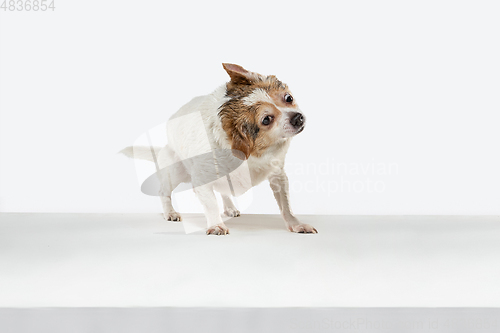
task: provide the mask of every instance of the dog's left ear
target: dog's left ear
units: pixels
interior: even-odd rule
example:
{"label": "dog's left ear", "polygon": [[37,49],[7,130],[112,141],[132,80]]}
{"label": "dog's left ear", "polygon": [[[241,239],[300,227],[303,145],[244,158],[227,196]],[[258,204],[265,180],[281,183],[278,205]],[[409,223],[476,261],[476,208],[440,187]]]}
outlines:
{"label": "dog's left ear", "polygon": [[257,74],[249,71],[240,66],[235,64],[223,63],[223,67],[229,75],[231,79],[231,82],[238,84],[249,84],[253,82],[257,76]]}

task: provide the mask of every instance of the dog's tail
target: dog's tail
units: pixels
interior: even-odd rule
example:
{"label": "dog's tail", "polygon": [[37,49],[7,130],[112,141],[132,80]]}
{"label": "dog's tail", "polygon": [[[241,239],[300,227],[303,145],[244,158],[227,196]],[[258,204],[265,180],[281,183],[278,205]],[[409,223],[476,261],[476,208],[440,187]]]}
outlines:
{"label": "dog's tail", "polygon": [[162,148],[160,147],[133,146],[130,146],[125,148],[119,152],[130,158],[140,159],[154,162],[156,159]]}

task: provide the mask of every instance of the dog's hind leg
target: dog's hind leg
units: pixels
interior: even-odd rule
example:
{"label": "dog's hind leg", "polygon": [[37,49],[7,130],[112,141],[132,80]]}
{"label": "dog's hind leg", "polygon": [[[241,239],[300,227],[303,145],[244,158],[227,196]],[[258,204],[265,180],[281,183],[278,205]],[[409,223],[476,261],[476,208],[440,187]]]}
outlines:
{"label": "dog's hind leg", "polygon": [[165,190],[162,185],[162,188],[159,193],[162,204],[163,210],[163,215],[166,221],[173,221],[175,222],[183,220],[182,219],[181,215],[177,212],[175,210],[172,204],[171,191],[167,190]]}
{"label": "dog's hind leg", "polygon": [[168,221],[181,221],[182,219],[180,214],[176,212],[172,204],[172,192],[181,182],[189,182],[190,178],[183,165],[176,156],[174,151],[166,145],[158,155],[157,161],[159,170],[158,175],[160,182],[160,189],[159,194],[163,209],[163,216]]}
{"label": "dog's hind leg", "polygon": [[229,217],[238,217],[240,216],[240,212],[236,207],[229,196],[224,194],[221,194],[222,200],[223,200],[224,210],[224,214]]}

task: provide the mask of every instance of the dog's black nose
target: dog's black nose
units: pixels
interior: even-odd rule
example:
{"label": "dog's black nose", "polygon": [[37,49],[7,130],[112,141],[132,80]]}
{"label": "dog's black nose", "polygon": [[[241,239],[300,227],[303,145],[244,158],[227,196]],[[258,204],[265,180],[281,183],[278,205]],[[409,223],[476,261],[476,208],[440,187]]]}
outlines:
{"label": "dog's black nose", "polygon": [[290,121],[291,125],[296,128],[300,128],[304,124],[305,120],[304,116],[300,113],[296,113],[291,117]]}

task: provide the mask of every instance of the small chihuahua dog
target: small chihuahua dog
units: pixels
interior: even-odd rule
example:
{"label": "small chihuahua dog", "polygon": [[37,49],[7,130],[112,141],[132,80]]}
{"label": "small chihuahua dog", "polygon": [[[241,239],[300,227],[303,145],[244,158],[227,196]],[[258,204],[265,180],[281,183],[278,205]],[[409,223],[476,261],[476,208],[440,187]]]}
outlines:
{"label": "small chihuahua dog", "polygon": [[302,132],[305,126],[305,118],[287,86],[274,76],[266,76],[249,71],[238,65],[225,63],[223,67],[230,76],[230,81],[217,89],[209,95],[196,97],[186,104],[170,118],[167,124],[167,132],[168,144],[164,147],[127,147],[122,151],[126,156],[155,161],[161,186],[160,193],[165,219],[172,221],[180,221],[182,216],[173,209],[171,198],[172,191],[181,183],[191,183],[195,193],[202,205],[207,219],[207,234],[218,235],[229,235],[229,230],[222,220],[214,190],[222,195],[225,215],[232,217],[241,215],[231,200],[231,196],[237,196],[263,181],[268,179],[288,230],[297,233],[318,233],[311,225],[301,223],[293,214],[290,207],[288,180],[284,170],[284,161],[292,137]]}

